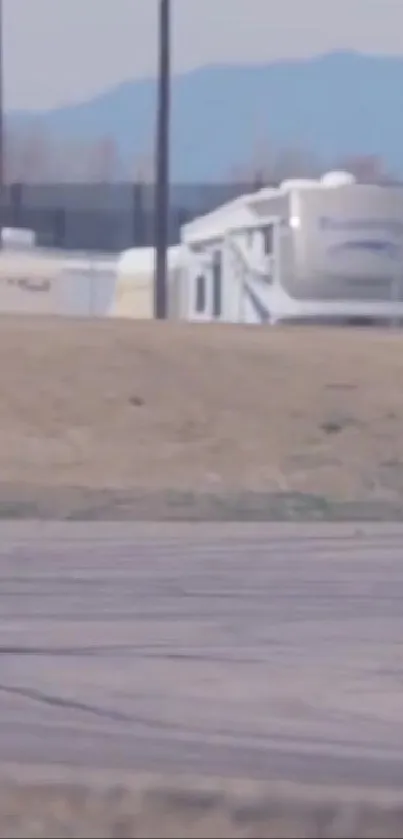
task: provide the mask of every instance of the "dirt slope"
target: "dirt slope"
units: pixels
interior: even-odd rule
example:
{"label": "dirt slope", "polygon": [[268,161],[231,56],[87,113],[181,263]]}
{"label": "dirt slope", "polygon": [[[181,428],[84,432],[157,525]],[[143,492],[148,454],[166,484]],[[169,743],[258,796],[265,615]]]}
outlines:
{"label": "dirt slope", "polygon": [[3,771],[0,787],[0,838],[19,839],[23,836],[45,839],[56,836],[72,837],[146,837],[150,839],[180,837],[188,839],[247,839],[251,837],[296,837],[321,836],[347,838],[393,837],[402,835],[402,811],[399,795],[381,790],[340,789],[314,788],[283,784],[264,785],[249,780],[225,782],[221,779],[189,779],[158,776],[136,775],[126,778],[109,772],[95,775],[52,768],[51,772],[30,769],[29,773],[20,768]]}
{"label": "dirt slope", "polygon": [[105,321],[93,322],[35,318],[0,320],[0,476],[3,500],[7,485],[22,493],[43,492],[49,487],[130,491],[176,489],[220,493],[251,490],[313,493],[341,500],[403,499],[403,335],[386,332],[327,329],[275,329],[184,325]]}

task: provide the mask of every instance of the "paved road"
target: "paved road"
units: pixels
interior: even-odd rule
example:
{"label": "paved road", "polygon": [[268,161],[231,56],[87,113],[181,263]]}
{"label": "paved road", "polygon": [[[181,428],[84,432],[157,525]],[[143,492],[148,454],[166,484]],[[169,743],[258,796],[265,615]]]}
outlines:
{"label": "paved road", "polygon": [[403,526],[193,525],[4,525],[0,525],[0,753],[3,761],[152,770],[188,771],[297,780],[402,785],[403,776]]}

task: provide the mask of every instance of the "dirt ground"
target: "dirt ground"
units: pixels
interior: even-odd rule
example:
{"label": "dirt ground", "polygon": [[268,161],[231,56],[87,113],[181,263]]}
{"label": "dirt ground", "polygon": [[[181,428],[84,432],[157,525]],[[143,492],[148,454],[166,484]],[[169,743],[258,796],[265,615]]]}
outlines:
{"label": "dirt ground", "polygon": [[[363,839],[367,837],[402,837],[403,814],[399,794],[373,789],[306,787],[275,783],[267,785],[245,780],[223,782],[222,779],[172,778],[135,775],[129,778],[115,777],[109,772],[105,778],[74,772],[74,779],[66,780],[70,773],[52,768],[52,781],[44,779],[40,770],[32,770],[24,781],[24,769],[18,768],[17,773],[3,770],[0,782],[0,839],[67,837],[111,837],[149,839],[181,837],[188,839],[244,839],[258,837],[330,837]],[[12,774],[18,775],[18,781],[12,780]]]}
{"label": "dirt ground", "polygon": [[403,334],[371,330],[203,326],[121,321],[71,321],[55,319],[9,317],[0,320],[0,514],[4,516],[43,515],[79,517],[85,515],[164,517],[208,516],[220,502],[219,516],[282,518],[281,505],[291,505],[286,516],[300,515],[294,509],[308,505],[313,517],[326,517],[329,505],[367,505],[364,517],[401,515],[403,508]]}

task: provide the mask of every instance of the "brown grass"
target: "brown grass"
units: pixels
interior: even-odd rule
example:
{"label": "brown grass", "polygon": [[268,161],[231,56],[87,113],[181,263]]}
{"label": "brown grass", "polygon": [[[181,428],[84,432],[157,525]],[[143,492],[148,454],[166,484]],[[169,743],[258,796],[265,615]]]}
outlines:
{"label": "brown grass", "polygon": [[93,322],[35,318],[4,318],[0,323],[0,478],[2,485],[37,489],[74,487],[79,489],[140,490],[186,489],[222,493],[231,490],[314,493],[335,499],[403,499],[403,336],[392,332],[327,329],[277,329],[184,325],[107,321]]}
{"label": "brown grass", "polygon": [[380,791],[315,788],[278,784],[265,785],[250,781],[192,780],[139,776],[118,780],[100,780],[76,776],[74,780],[48,781],[35,779],[35,772],[31,770],[31,780],[14,782],[6,778],[0,785],[0,836],[6,839],[39,837],[46,839],[53,837],[113,837],[150,839],[182,837],[188,839],[237,839],[243,837],[319,837],[356,837],[401,837],[403,828],[403,812],[399,795]]}

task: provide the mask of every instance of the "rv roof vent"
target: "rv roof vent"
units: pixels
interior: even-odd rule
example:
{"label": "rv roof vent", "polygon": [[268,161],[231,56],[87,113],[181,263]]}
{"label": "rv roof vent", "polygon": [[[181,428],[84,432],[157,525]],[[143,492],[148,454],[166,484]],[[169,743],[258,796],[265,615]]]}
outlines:
{"label": "rv roof vent", "polygon": [[323,175],[321,182],[323,186],[330,187],[338,187],[351,185],[357,182],[353,174],[345,171],[332,171]]}

